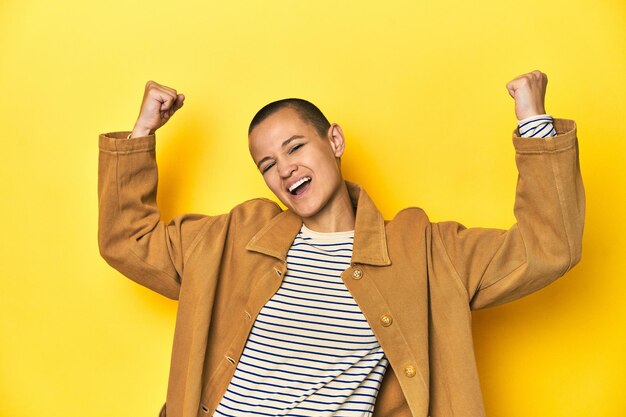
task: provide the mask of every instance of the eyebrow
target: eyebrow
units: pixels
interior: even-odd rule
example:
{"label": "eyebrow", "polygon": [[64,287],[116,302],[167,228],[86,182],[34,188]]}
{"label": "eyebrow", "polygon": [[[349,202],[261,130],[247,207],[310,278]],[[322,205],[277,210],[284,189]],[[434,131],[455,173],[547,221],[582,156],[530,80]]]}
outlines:
{"label": "eyebrow", "polygon": [[[304,138],[306,136],[300,135],[293,135],[281,144],[281,148],[284,148],[290,144],[293,140],[298,139]],[[257,168],[261,169],[260,168],[260,165],[267,160],[272,159],[268,156],[267,156],[263,158],[257,163]]]}

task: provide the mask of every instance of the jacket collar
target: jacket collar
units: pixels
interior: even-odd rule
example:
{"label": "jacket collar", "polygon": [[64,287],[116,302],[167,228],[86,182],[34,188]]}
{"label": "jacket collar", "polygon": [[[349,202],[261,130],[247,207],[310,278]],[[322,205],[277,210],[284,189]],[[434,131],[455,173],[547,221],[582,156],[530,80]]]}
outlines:
{"label": "jacket collar", "polygon": [[[365,191],[359,185],[345,181],[353,205],[356,209],[355,232],[353,251],[351,262],[356,263],[384,266],[391,264],[388,254],[385,229],[385,222],[381,214]],[[291,210],[286,210],[277,215],[266,225],[248,242],[246,249],[272,256],[285,262],[288,251],[302,225],[302,219]]]}

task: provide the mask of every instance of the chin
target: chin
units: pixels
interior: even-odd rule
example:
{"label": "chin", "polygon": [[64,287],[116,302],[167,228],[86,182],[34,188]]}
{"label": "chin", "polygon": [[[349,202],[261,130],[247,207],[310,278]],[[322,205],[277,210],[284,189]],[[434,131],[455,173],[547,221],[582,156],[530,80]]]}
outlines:
{"label": "chin", "polygon": [[314,216],[319,213],[320,209],[321,208],[317,207],[308,205],[305,207],[300,207],[297,205],[289,204],[285,204],[285,202],[283,202],[287,207],[300,217],[304,219],[305,218],[309,218]]}
{"label": "chin", "polygon": [[316,210],[299,209],[295,207],[291,206],[291,207],[288,206],[292,211],[300,217],[304,219],[305,218],[309,218],[314,216],[317,212]]}

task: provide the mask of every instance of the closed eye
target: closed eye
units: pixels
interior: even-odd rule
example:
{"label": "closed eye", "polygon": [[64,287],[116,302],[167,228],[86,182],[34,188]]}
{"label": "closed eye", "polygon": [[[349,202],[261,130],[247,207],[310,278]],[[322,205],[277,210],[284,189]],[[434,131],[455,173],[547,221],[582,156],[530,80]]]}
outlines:
{"label": "closed eye", "polygon": [[291,148],[290,149],[288,153],[290,154],[296,151],[304,145],[303,143],[299,143],[301,144],[297,144]]}
{"label": "closed eye", "polygon": [[269,163],[261,170],[262,175],[263,174],[265,174],[269,169],[275,165],[275,163],[273,162]]}

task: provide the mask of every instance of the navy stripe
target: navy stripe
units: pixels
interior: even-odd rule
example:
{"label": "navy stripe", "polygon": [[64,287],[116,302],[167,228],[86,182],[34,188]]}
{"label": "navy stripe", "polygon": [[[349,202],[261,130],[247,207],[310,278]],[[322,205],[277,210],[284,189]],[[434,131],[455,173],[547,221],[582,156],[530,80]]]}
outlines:
{"label": "navy stripe", "polygon": [[[252,368],[270,371],[275,371],[286,374],[309,377],[311,373],[305,373],[292,371],[288,371],[282,368],[265,367],[241,360],[239,362]],[[383,375],[382,373],[378,372],[351,374],[344,373],[342,369],[336,369],[334,370],[325,370],[331,374],[322,376],[324,379],[329,378],[336,378],[339,376],[366,376],[372,374],[378,374]],[[304,366],[300,365],[296,368],[319,370],[319,368]],[[267,375],[264,373],[265,378],[272,378],[283,379],[272,375]],[[336,381],[339,382],[343,382],[347,383],[360,382],[360,380],[351,380],[349,381]],[[284,365],[284,363],[282,363],[265,360],[263,362]],[[309,383],[304,381],[299,381],[302,383]],[[254,373],[249,371],[248,371],[248,373]]]}
{"label": "navy stripe", "polygon": [[[330,409],[326,409],[322,410],[318,409],[299,406],[294,409],[299,409],[311,411],[324,412],[334,412],[339,411],[341,410]],[[287,409],[266,405],[265,407],[270,409],[287,411],[288,410],[294,410],[292,409]],[[231,401],[238,404],[248,405],[249,404],[239,401],[234,400],[232,399],[228,399]],[[367,410],[350,409],[351,412],[352,411],[357,411],[366,412]],[[262,413],[258,413],[263,415],[267,415],[269,414]],[[344,409],[341,411],[348,411],[349,409]],[[256,413],[258,412],[251,411],[247,411],[250,412]],[[289,416],[290,415],[295,415],[290,412]],[[270,415],[275,416],[275,413]]]}
{"label": "navy stripe", "polygon": [[[306,358],[302,357],[297,359],[302,361],[318,363],[330,365],[350,365],[350,369],[371,369],[371,366],[362,366],[354,365],[354,362],[336,362],[324,361]],[[248,346],[246,350],[260,353],[269,355],[268,352],[252,348]],[[271,356],[282,358],[292,359],[292,356],[278,354],[276,353],[272,353]],[[377,359],[374,358],[370,359],[365,359],[358,362],[366,362],[366,361],[379,363],[380,358]],[[244,352],[241,357],[247,357],[252,359],[256,359],[261,360],[256,356],[249,356]],[[319,367],[310,367],[302,365],[292,365],[296,366],[315,369],[319,369]],[[270,362],[269,360],[265,359],[263,361]],[[278,362],[271,362],[273,363],[280,363]]]}
{"label": "navy stripe", "polygon": [[[321,254],[318,252],[313,251],[304,249],[293,249],[294,252],[302,252],[314,254],[317,254],[318,256],[327,257],[337,258],[337,257],[350,259],[353,256],[349,255],[345,255],[335,254],[333,253],[332,255],[328,254]],[[292,255],[287,255],[290,256]]]}
{"label": "navy stripe", "polygon": [[540,118],[528,121],[518,125],[518,129],[520,129],[530,123],[541,121],[553,122],[553,118],[552,117],[548,117],[546,118]]}
{"label": "navy stripe", "polygon": [[[284,378],[266,374],[267,373],[259,374],[243,368],[237,368],[238,373],[233,376],[251,383],[255,381],[244,378],[241,374],[263,377],[263,382],[257,381],[254,383],[265,385],[273,386],[285,389],[286,388],[292,388],[292,385],[284,386],[269,383],[264,380],[269,378],[276,379],[280,381],[297,382],[300,384],[307,384],[318,385],[325,380],[337,383],[349,384],[367,382],[373,382],[377,384],[381,381],[379,379],[369,378],[344,381],[338,379],[342,374],[336,376],[330,375],[324,376],[322,381],[313,382]],[[352,388],[342,388],[331,386],[326,386],[323,388],[330,390],[349,390]],[[239,361],[247,366],[258,369],[266,369],[259,366],[256,366],[252,364],[246,363]],[[362,384],[359,388],[377,390],[377,387],[370,387]],[[381,375],[381,380],[385,373],[379,372],[371,372],[374,374]],[[295,373],[281,370],[280,372],[291,374]]]}
{"label": "navy stripe", "polygon": [[[230,386],[234,386],[246,391],[254,392],[258,392],[266,394],[279,394],[282,396],[297,397],[302,396],[297,394],[288,394],[283,391],[272,391],[257,389],[258,388],[253,389],[246,387],[235,382],[231,382]],[[375,398],[375,395],[363,393],[353,393],[344,395],[338,394],[330,395],[332,394],[324,394],[320,392],[309,391],[312,395],[331,398],[348,398],[352,396],[356,396],[369,397]],[[273,399],[273,401],[281,401],[279,400]]]}
{"label": "navy stripe", "polygon": [[[347,247],[349,248],[329,249],[324,249],[322,250],[328,252],[341,251],[352,251],[352,247]],[[301,242],[299,243],[295,243],[291,246],[293,247],[306,246],[311,246],[311,245],[305,242]],[[319,247],[321,246],[326,247],[333,247],[340,246],[342,245],[332,244],[317,244],[314,246]],[[349,244],[347,244],[343,246],[347,246]]]}
{"label": "navy stripe", "polygon": [[542,131],[549,126],[551,125],[547,123],[546,123],[540,128],[542,129],[536,130],[533,134],[533,136],[536,136],[537,135]]}
{"label": "navy stripe", "polygon": [[[256,411],[255,412],[249,411],[247,411],[248,415],[250,415],[250,413],[254,413],[256,415],[269,416],[274,417],[278,416],[274,413],[270,414],[268,413],[264,413]],[[222,403],[220,403],[220,407],[224,407],[231,410],[235,411],[239,411],[239,410],[228,406]],[[306,415],[296,414],[290,413],[290,416],[299,417],[309,417]],[[225,416],[232,417],[237,417],[232,415],[226,414],[222,414],[219,409],[215,411]]]}
{"label": "navy stripe", "polygon": [[[304,315],[306,316],[321,317],[323,318],[334,319],[338,318],[335,316],[330,316],[319,314],[308,313]],[[347,318],[342,318],[343,321],[350,321],[367,323],[367,319]],[[283,309],[276,307],[267,306],[263,308],[267,309],[276,310],[291,313],[295,313],[290,310]],[[294,314],[302,314],[300,313],[296,313]]]}
{"label": "navy stripe", "polygon": [[[299,259],[313,261],[319,263],[328,263],[346,265],[346,267],[350,265],[350,262],[348,261],[326,260],[322,260],[318,257],[308,257],[304,256],[288,255],[287,259]],[[305,264],[303,265],[307,266],[311,265]]]}
{"label": "navy stripe", "polygon": [[335,295],[319,293],[294,289],[286,288],[283,287],[282,290],[285,291],[296,292],[302,294],[308,294],[318,296],[328,297],[333,298],[337,298],[353,300],[353,297],[348,295],[344,296],[345,295]]}
{"label": "navy stripe", "polygon": [[[384,376],[383,372],[373,370],[368,373],[349,373],[350,370],[357,367],[350,367],[347,369],[340,368],[336,369],[328,369],[323,371],[331,373],[331,374],[322,376],[325,378],[329,377],[348,376],[360,376],[377,375]],[[262,369],[295,375],[310,376],[310,373],[300,373],[292,371],[286,371],[282,366],[276,367],[268,368],[240,360],[240,362],[254,368]],[[299,369],[306,369],[319,370],[321,368],[302,365],[292,365],[288,363],[272,361],[265,359],[261,361],[265,363],[279,365],[285,365],[298,368]],[[242,357],[249,358],[255,360],[261,360],[244,354]],[[362,368],[370,369],[372,367],[366,366],[358,368]]]}
{"label": "navy stripe", "polygon": [[[278,376],[263,374],[257,374],[243,368],[238,368],[237,370],[244,374],[256,376],[263,378],[263,382],[256,380],[256,384],[275,386],[278,387],[279,385],[270,384],[269,382],[265,382],[266,379],[276,379],[280,381],[286,381],[292,384],[296,382],[299,384],[309,384],[315,386],[323,382],[327,382],[331,380],[336,383],[347,384],[351,384],[365,382],[370,382],[379,383],[379,380],[370,378],[366,378],[362,381],[358,379],[353,381],[342,381],[336,378],[332,378],[332,375],[325,376],[322,380],[312,382],[299,379],[296,380],[287,378],[282,378]],[[353,390],[357,388],[343,388],[326,386],[323,388],[330,390],[336,390],[338,391]],[[378,387],[370,387],[366,385],[360,385],[359,388],[364,389],[369,389],[378,390]],[[244,365],[259,369],[265,369],[246,363]],[[244,378],[239,375],[239,378],[245,381],[251,381]],[[291,387],[282,387],[286,389]]]}
{"label": "navy stripe", "polygon": [[[286,336],[296,337],[304,339],[319,340],[337,343],[347,344],[351,345],[355,344],[362,345],[376,345],[377,341],[376,340],[369,342],[346,341],[328,338],[317,337],[290,333],[288,332],[283,332],[275,330],[267,329],[263,327],[256,326],[255,323],[254,328],[256,329],[269,332],[275,334],[288,335]],[[302,342],[299,342],[289,340],[285,340],[285,342],[290,343],[298,344]],[[326,348],[338,348],[333,346],[323,347]],[[318,344],[314,346],[319,346]],[[254,334],[258,334],[253,332]]]}
{"label": "navy stripe", "polygon": [[[255,400],[262,401],[270,401],[288,404],[293,403],[290,401],[276,399],[272,399],[265,397],[257,397],[250,395],[246,395],[228,390],[226,391],[238,397],[250,398]],[[307,398],[306,402],[322,404],[334,405],[338,405],[345,404],[345,401],[339,402],[329,401],[331,402],[322,401],[318,401]],[[355,401],[353,400],[349,403],[360,404],[371,404],[371,401]],[[344,395],[338,396],[332,396],[332,398],[347,398],[350,396]],[[368,396],[371,397],[371,395],[363,394]],[[230,399],[231,397],[227,397]]]}
{"label": "navy stripe", "polygon": [[325,353],[321,353],[315,352],[308,350],[300,350],[286,347],[282,346],[278,348],[274,345],[266,344],[249,338],[248,343],[252,343],[273,348],[277,348],[277,349],[300,353],[304,353],[324,356],[326,357],[349,358],[358,358],[363,355],[342,355]]}
{"label": "navy stripe", "polygon": [[[333,309],[325,307],[311,306],[294,303],[291,303],[273,298],[270,302],[281,305],[287,305],[297,307],[303,309],[312,309],[316,311],[323,311],[336,312],[344,314],[352,314],[359,315],[363,314],[359,311],[352,311],[337,309]],[[293,312],[299,314],[309,314],[304,312]]]}
{"label": "navy stripe", "polygon": [[[290,299],[302,300],[307,301],[332,304],[336,305],[353,306],[354,306],[354,303],[345,303],[333,301],[317,299],[311,299],[309,298],[292,296],[284,294],[276,294],[276,296],[282,297]],[[331,310],[333,309],[328,309]]]}
{"label": "navy stripe", "polygon": [[[271,391],[256,389],[251,389],[242,385],[238,384],[232,381],[230,385],[235,387],[240,388],[244,391],[249,392],[260,392],[266,394],[280,394],[281,396],[298,397],[301,395],[299,394],[287,394],[286,392],[282,391]],[[236,392],[234,393],[238,395],[243,395]],[[282,400],[276,400],[276,399],[272,401],[284,401]]]}
{"label": "navy stripe", "polygon": [[[320,286],[304,284],[292,282],[285,282],[284,280],[282,286],[287,285],[292,285],[300,287],[314,288],[319,289],[323,289],[329,291],[338,291],[344,293],[350,293],[344,288],[329,288]],[[291,278],[295,278],[292,275]],[[350,298],[352,298],[351,295]],[[337,297],[339,296],[334,296]]]}
{"label": "navy stripe", "polygon": [[[351,369],[371,369],[371,365],[355,365],[354,362],[334,362],[311,359],[302,357],[297,359],[301,362],[316,364],[315,368],[300,364],[296,365],[292,364],[288,365],[314,369],[320,369],[321,366],[326,365],[332,365],[343,366],[336,369],[343,369],[347,366]],[[248,346],[246,351],[254,352],[273,357],[287,359],[293,359],[293,357],[288,355],[284,355],[273,352],[269,355],[268,352],[259,350]],[[356,363],[371,362],[379,363],[380,359],[373,358],[371,359],[365,359]],[[241,358],[246,358],[260,360],[260,356],[248,356],[248,354],[244,353]],[[266,362],[270,362],[266,359],[262,360]]]}
{"label": "navy stripe", "polygon": [[550,135],[553,135],[553,132],[555,132],[555,130],[553,126],[552,128],[548,133],[541,137],[544,138]]}
{"label": "navy stripe", "polygon": [[[324,277],[336,278],[336,275],[332,274],[318,273],[314,273],[310,271],[303,270],[292,268],[290,270],[288,266],[288,275],[290,271],[291,272],[296,272],[314,275]],[[328,281],[324,281],[318,280],[316,281],[328,283]],[[342,281],[340,282],[332,282],[341,285]],[[343,271],[344,270],[340,271],[343,272]]]}
{"label": "navy stripe", "polygon": [[[333,268],[329,267],[315,266],[316,269],[324,270],[329,271],[335,271],[344,272],[347,267],[347,266],[343,268]],[[310,265],[294,262],[288,262],[288,265],[294,265],[299,266],[310,267]],[[315,274],[323,275],[325,274],[320,274],[316,270]],[[325,275],[327,276],[336,277],[336,275]],[[294,269],[292,268],[292,270],[296,270]],[[313,272],[308,272],[311,273]]]}
{"label": "navy stripe", "polygon": [[[256,323],[260,323],[269,325],[273,325],[278,327],[285,328],[297,329],[298,330],[318,333],[321,331],[317,330],[308,328],[304,328],[296,326],[292,326],[266,322],[257,318]],[[348,335],[351,337],[372,338],[375,340],[375,336],[371,335],[362,335],[358,334],[350,335],[343,332],[332,332],[326,330],[323,334]]]}
{"label": "navy stripe", "polygon": [[[349,293],[342,281],[338,282],[329,281],[321,280],[292,274],[293,271],[288,271],[286,275],[285,279],[289,280],[301,280],[309,282],[315,282],[322,283],[326,285],[332,285],[338,288],[323,287],[319,287],[328,290],[335,291],[339,291],[343,293]],[[293,281],[287,281],[290,283],[297,285],[306,285],[304,284],[294,283]],[[307,272],[305,271],[296,271],[299,272]]]}
{"label": "navy stripe", "polygon": [[363,330],[369,329],[369,326],[365,327],[359,326],[351,326],[341,325],[324,322],[324,323],[320,322],[291,318],[283,316],[278,316],[269,314],[266,312],[259,313],[259,317],[268,317],[277,318],[283,320],[292,321],[300,323],[315,324],[322,326],[338,328],[354,329],[358,329]]}
{"label": "navy stripe", "polygon": [[[286,341],[282,339],[266,336],[260,335],[254,332],[254,331],[250,334],[259,337],[263,339],[267,339],[282,342],[298,345],[316,347],[320,348],[319,344],[311,344],[299,342],[297,342],[299,343]],[[329,347],[325,349],[329,349],[345,351],[355,351],[355,349],[345,348],[341,348],[333,346],[334,347]],[[364,348],[361,350],[369,350],[365,348]]]}

